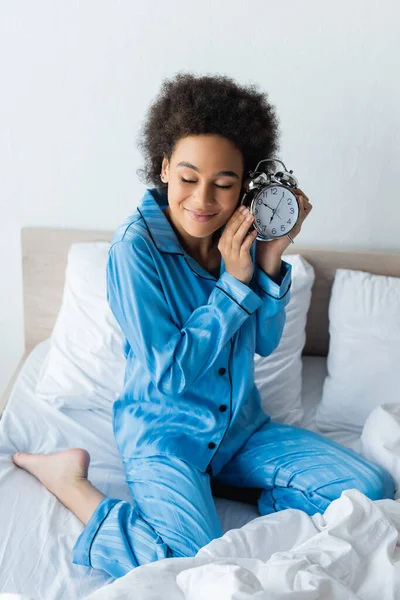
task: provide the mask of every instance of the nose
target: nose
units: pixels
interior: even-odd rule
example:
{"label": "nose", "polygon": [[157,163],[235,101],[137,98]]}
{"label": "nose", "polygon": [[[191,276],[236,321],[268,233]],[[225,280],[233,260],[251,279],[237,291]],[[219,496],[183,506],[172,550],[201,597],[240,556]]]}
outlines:
{"label": "nose", "polygon": [[211,211],[213,206],[215,202],[213,196],[212,188],[205,183],[196,186],[195,197],[195,208],[202,211],[206,212],[207,210]]}

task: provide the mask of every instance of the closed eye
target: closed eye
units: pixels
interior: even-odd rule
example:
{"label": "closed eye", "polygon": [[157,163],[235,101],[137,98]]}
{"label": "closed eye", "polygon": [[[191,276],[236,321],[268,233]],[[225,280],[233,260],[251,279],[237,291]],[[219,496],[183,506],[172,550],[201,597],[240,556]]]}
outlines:
{"label": "closed eye", "polygon": [[[193,184],[197,181],[187,180],[181,177],[181,180],[185,183]],[[215,184],[216,186],[217,187],[221,189],[228,189],[232,187],[232,185],[224,186],[222,186]]]}

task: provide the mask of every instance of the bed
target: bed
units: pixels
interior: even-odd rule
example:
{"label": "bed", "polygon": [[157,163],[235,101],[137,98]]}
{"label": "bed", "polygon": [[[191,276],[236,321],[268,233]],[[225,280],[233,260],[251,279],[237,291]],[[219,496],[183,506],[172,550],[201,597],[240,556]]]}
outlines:
{"label": "bed", "polygon": [[[143,572],[142,580],[138,569],[117,581],[102,572],[71,564],[71,550],[83,527],[81,522],[71,513],[33,477],[13,464],[10,456],[17,451],[42,452],[48,453],[69,447],[85,447],[92,457],[90,479],[104,494],[131,501],[113,438],[110,412],[93,410],[89,411],[59,410],[40,399],[34,394],[36,378],[50,348],[50,337],[61,302],[68,249],[74,242],[110,241],[114,233],[46,228],[23,228],[21,234],[23,261],[24,319],[26,345],[24,355],[0,403],[0,480],[2,492],[0,496],[1,539],[0,597],[13,593],[22,599],[64,600],[71,598],[136,598],[143,600],[159,597],[200,599],[205,598],[250,598],[257,589],[249,579],[245,585],[241,578],[242,563],[231,553],[237,542],[232,543],[222,562],[217,560],[222,548],[232,531],[246,531],[251,538],[253,523],[259,523],[258,537],[264,523],[255,506],[241,497],[242,502],[216,497],[217,508],[226,535],[209,550],[207,546],[196,561],[180,559],[173,564],[167,559],[166,564],[140,568]],[[323,384],[326,374],[329,343],[328,322],[328,306],[333,277],[337,268],[355,269],[400,278],[400,263],[398,254],[300,248],[296,245],[286,251],[301,254],[314,268],[316,276],[307,320],[306,341],[303,353],[302,394],[304,413],[302,426],[316,431],[315,410],[321,398]],[[330,434],[333,439],[355,450],[360,451],[360,435],[338,431]],[[293,511],[293,518],[300,519],[290,525],[304,532],[310,525],[310,518],[303,522],[299,511]],[[324,598],[351,598],[332,584]],[[350,496],[347,500],[362,507],[362,498]],[[165,588],[160,587],[157,595],[154,581],[164,581]],[[317,598],[321,595],[296,595],[292,598]],[[270,587],[268,598],[278,598]],[[213,565],[212,577],[205,571]],[[207,588],[209,581],[214,581],[214,587]],[[166,591],[171,584],[170,596]]]}

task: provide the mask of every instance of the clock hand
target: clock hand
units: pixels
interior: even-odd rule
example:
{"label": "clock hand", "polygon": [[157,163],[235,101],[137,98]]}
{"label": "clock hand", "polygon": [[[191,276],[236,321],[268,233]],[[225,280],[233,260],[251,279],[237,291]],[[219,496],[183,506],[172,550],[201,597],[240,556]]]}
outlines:
{"label": "clock hand", "polygon": [[271,222],[273,217],[275,216],[275,212],[280,219],[281,219],[281,218],[277,212],[278,209],[284,197],[284,193],[283,191],[281,199],[275,209],[272,209],[274,213],[273,216],[270,221]]}
{"label": "clock hand", "polygon": [[278,209],[280,204],[282,201],[284,197],[284,193],[283,191],[281,199],[278,204],[276,208],[275,209],[276,212],[277,210]]}
{"label": "clock hand", "polygon": [[[274,209],[267,204],[263,202],[262,203],[262,204],[268,207],[272,212],[273,213],[269,223],[271,223],[272,219],[274,218],[275,214],[275,212],[280,219],[282,219],[281,218],[278,213],[276,213],[278,207],[280,203],[280,201],[278,205],[275,209]],[[283,199],[282,197],[281,201]]]}
{"label": "clock hand", "polygon": [[274,209],[267,204],[263,202],[261,203],[266,206],[272,210],[274,212],[275,209]]}

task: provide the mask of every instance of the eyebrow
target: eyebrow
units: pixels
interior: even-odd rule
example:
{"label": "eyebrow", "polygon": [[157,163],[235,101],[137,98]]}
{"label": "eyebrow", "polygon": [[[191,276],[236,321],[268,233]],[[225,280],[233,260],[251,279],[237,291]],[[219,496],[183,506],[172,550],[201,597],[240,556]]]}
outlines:
{"label": "eyebrow", "polygon": [[[235,172],[231,171],[220,171],[212,175],[217,176],[221,176],[219,175],[233,177],[239,179],[239,177]],[[194,171],[200,172],[200,169],[194,165],[190,163],[185,161],[182,161],[176,165],[178,166],[182,166],[190,168],[196,170]]]}

